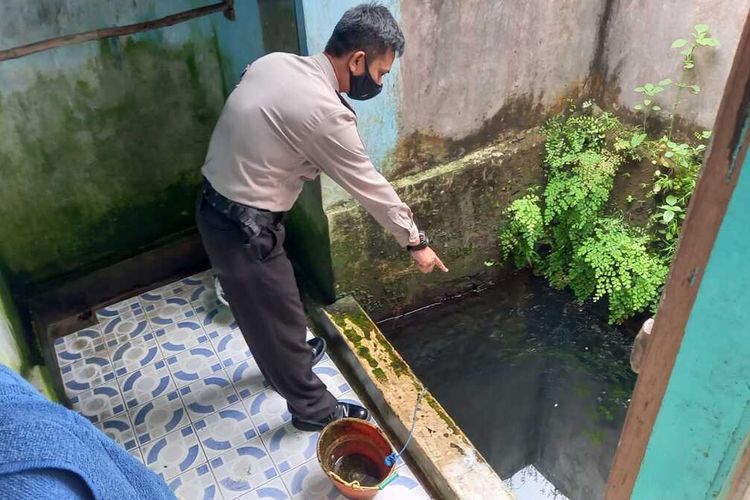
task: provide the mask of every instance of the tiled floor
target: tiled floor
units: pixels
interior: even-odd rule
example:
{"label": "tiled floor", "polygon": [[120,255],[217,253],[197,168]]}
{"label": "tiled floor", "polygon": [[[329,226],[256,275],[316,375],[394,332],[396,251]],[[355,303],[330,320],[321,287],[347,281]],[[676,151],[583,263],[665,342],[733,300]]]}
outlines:
{"label": "tiled floor", "polygon": [[[315,454],[318,433],[303,433],[292,428],[284,400],[267,386],[229,310],[217,302],[210,272],[205,272],[98,311],[98,324],[58,340],[56,348],[65,387],[75,409],[163,478],[181,499],[333,499],[342,498],[319,467]],[[398,478],[378,495],[379,499],[420,499],[429,498],[410,470],[402,462]],[[327,354],[314,369],[336,397],[357,402],[358,398]]]}

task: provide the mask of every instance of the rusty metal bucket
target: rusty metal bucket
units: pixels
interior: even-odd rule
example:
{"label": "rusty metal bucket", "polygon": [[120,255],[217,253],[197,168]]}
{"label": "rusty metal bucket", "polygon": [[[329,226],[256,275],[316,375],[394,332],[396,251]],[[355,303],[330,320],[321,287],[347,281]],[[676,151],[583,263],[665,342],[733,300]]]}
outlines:
{"label": "rusty metal bucket", "polygon": [[324,428],[319,437],[317,448],[317,457],[323,470],[342,494],[351,499],[371,499],[397,476],[394,465],[386,465],[385,460],[394,450],[381,429],[369,422],[359,419],[345,418],[333,422]]}

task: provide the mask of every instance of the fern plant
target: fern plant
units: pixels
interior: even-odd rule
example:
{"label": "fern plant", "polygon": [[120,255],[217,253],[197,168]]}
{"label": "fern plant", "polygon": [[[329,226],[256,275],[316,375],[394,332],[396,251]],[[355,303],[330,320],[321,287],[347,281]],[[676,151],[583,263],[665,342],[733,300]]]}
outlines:
{"label": "fern plant", "polygon": [[659,257],[648,250],[649,238],[642,232],[629,226],[620,218],[609,217],[598,220],[591,236],[585,239],[575,252],[570,267],[570,287],[580,301],[590,297],[596,302],[606,296],[608,300],[610,323],[619,322],[631,316],[636,312],[655,306],[668,271],[667,267]]}
{"label": "fern plant", "polygon": [[503,259],[508,259],[511,255],[518,269],[526,266],[535,267],[542,261],[537,250],[537,246],[544,234],[544,228],[539,196],[532,192],[512,202],[504,212],[509,219],[500,236],[500,245]]}

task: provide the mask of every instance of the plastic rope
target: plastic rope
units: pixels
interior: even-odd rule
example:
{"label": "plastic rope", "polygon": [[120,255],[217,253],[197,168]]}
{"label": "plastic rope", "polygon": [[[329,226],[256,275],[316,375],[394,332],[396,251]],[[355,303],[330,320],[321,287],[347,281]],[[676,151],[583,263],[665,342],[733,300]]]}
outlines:
{"label": "plastic rope", "polygon": [[399,452],[394,452],[390,454],[386,457],[384,461],[386,466],[391,466],[395,464],[397,460],[403,453],[406,449],[412,438],[416,423],[416,418],[420,403],[427,390],[424,386],[416,401],[413,413],[412,419],[412,423],[411,428],[409,432],[408,437],[402,448]]}

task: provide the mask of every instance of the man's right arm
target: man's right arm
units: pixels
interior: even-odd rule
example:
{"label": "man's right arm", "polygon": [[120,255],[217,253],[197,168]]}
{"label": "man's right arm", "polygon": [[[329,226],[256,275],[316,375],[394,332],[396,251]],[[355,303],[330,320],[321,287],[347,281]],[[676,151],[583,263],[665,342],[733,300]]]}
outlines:
{"label": "man's right arm", "polygon": [[[303,148],[304,152],[308,159],[352,195],[376,220],[379,224],[392,233],[401,247],[419,244],[419,232],[409,208],[400,198],[388,181],[375,169],[366,153],[357,129],[354,116],[343,110],[329,116],[320,123],[307,139]],[[422,272],[429,272],[436,266],[442,270],[448,270],[430,248],[411,253]]]}

